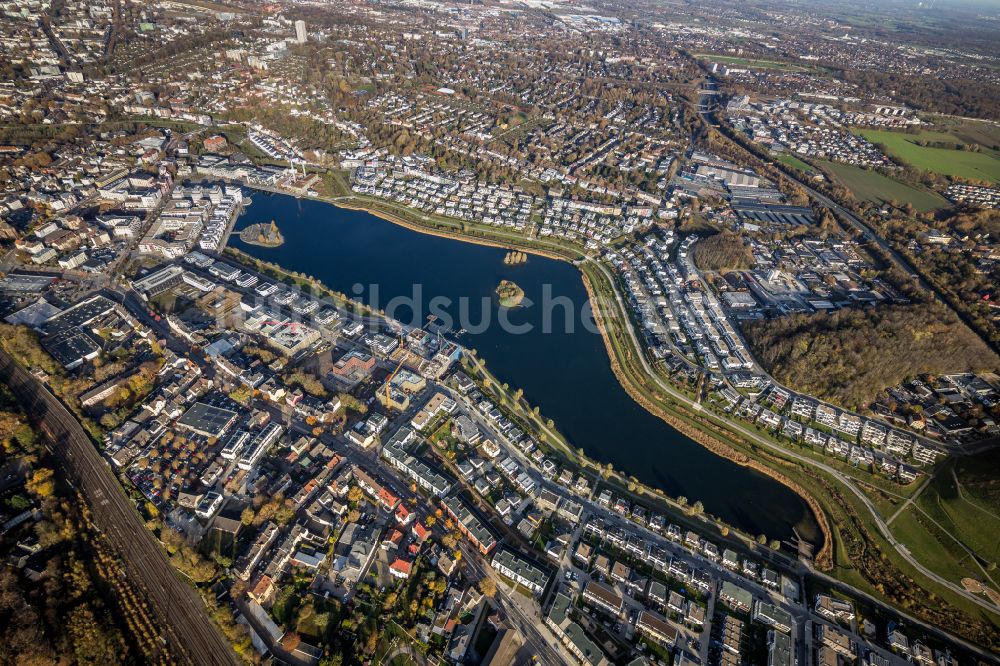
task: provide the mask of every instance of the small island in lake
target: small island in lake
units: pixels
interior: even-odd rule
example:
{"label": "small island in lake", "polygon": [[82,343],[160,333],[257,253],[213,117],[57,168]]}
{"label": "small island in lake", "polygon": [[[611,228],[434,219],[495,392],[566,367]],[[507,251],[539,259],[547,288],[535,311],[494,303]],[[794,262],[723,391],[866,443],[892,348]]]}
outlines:
{"label": "small island in lake", "polygon": [[523,264],[527,262],[527,255],[525,252],[515,251],[510,251],[504,256],[503,263],[510,266]]}
{"label": "small island in lake", "polygon": [[284,242],[284,238],[278,229],[274,220],[269,224],[259,223],[250,225],[240,231],[240,239],[247,244],[256,245],[271,248],[281,246]]}
{"label": "small island in lake", "polygon": [[524,291],[512,281],[506,280],[502,280],[496,290],[496,293],[499,298],[500,305],[503,307],[512,308],[519,306],[524,297]]}

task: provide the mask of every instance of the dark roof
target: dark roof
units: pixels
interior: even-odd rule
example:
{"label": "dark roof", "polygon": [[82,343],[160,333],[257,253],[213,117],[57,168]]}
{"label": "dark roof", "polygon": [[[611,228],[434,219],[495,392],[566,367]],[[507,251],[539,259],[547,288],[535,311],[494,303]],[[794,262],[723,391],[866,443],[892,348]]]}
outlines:
{"label": "dark roof", "polygon": [[178,424],[200,433],[210,436],[219,436],[236,416],[236,412],[204,403],[198,402],[191,406],[178,420]]}
{"label": "dark roof", "polygon": [[87,333],[74,329],[70,329],[48,337],[43,340],[43,347],[62,365],[68,368],[73,366],[90,356],[94,355],[100,351],[100,347]]}

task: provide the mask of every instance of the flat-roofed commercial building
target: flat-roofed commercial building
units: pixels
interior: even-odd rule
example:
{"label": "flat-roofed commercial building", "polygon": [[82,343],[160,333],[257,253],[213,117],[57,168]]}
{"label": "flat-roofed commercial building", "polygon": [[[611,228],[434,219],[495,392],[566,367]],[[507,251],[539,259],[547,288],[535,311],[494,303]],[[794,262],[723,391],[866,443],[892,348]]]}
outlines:
{"label": "flat-roofed commercial building", "polygon": [[276,423],[271,423],[256,435],[250,442],[238,462],[238,467],[243,470],[248,471],[254,468],[260,461],[269,448],[278,441],[283,432],[283,427]]}
{"label": "flat-roofed commercial building", "polygon": [[753,619],[786,634],[791,632],[793,623],[791,615],[783,609],[765,601],[757,600],[754,605]]}
{"label": "flat-roofed commercial building", "polygon": [[855,656],[855,646],[849,635],[845,632],[828,625],[823,624],[819,624],[817,631],[817,636],[821,644],[831,649],[844,656],[852,658]]}
{"label": "flat-roofed commercial building", "polygon": [[182,283],[184,270],[180,266],[174,265],[170,265],[151,273],[133,282],[133,286],[138,292],[143,292],[149,297],[153,297],[168,290],[173,287]]}
{"label": "flat-roofed commercial building", "polygon": [[196,402],[177,421],[178,425],[208,437],[220,437],[237,418],[237,413],[231,410],[201,402]]}
{"label": "flat-roofed commercial building", "polygon": [[793,654],[793,643],[791,638],[784,634],[771,629],[768,633],[768,661],[767,666],[793,666],[794,661]]}
{"label": "flat-roofed commercial building", "polygon": [[719,592],[719,598],[733,608],[745,612],[750,612],[752,605],[753,597],[750,592],[727,581],[724,581]]}

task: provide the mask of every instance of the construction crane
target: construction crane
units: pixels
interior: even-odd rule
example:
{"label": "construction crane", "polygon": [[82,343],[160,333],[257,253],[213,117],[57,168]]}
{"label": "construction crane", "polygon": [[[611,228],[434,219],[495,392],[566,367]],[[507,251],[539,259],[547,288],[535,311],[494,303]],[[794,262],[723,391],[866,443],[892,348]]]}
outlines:
{"label": "construction crane", "polygon": [[[405,360],[405,352],[395,369],[390,374],[385,381],[385,404],[387,408],[390,404],[390,393],[391,381],[402,368]],[[402,332],[399,335],[399,339],[400,351],[405,350],[405,344]]]}

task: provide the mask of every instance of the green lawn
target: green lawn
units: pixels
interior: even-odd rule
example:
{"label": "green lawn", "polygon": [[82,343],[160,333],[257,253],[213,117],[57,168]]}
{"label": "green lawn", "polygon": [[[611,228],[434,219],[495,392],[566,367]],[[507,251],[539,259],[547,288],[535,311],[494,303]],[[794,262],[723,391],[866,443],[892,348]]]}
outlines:
{"label": "green lawn", "polygon": [[[1000,541],[996,538],[1000,533],[1000,517],[978,501],[963,484],[961,494],[950,469],[955,464],[952,460],[935,477],[931,484],[916,501],[924,511],[950,533],[986,561],[997,561],[1000,557]],[[961,483],[965,475],[960,475],[959,480]]]}
{"label": "green lawn", "polygon": [[1000,153],[987,147],[982,147],[980,152],[934,147],[917,146],[916,141],[939,141],[960,143],[961,139],[956,135],[946,132],[924,132],[914,135],[899,132],[876,130],[859,130],[858,133],[874,143],[884,146],[891,156],[916,168],[944,175],[994,182],[1000,182]]}
{"label": "green lawn", "polygon": [[880,173],[841,163],[822,161],[816,161],[820,165],[851,191],[858,200],[876,203],[886,203],[892,201],[911,204],[920,212],[932,210],[948,206],[947,200],[932,191],[919,189],[885,176]]}
{"label": "green lawn", "polygon": [[[966,576],[983,581],[994,588],[1000,580],[995,571],[988,571],[988,564],[1000,558],[1000,543],[996,540],[1000,531],[1000,516],[972,496],[964,482],[966,475],[960,472],[961,494],[952,471],[957,461],[951,460],[943,465],[917,500],[893,521],[891,528],[895,536],[909,547],[912,553],[927,567],[955,582]],[[973,551],[978,557],[979,563],[967,550]]]}
{"label": "green lawn", "polygon": [[964,577],[982,578],[982,572],[969,555],[953,540],[941,532],[911,505],[892,522],[891,529],[893,535],[910,550],[913,555],[925,566],[936,573],[957,584]]}
{"label": "green lawn", "polygon": [[723,64],[749,67],[759,69],[776,69],[790,71],[807,71],[808,68],[791,63],[766,60],[743,58],[730,56],[711,54],[697,54],[696,57],[706,60]]}
{"label": "green lawn", "polygon": [[815,171],[811,166],[793,155],[788,153],[783,153],[775,158],[778,161],[799,170],[806,172]]}
{"label": "green lawn", "polygon": [[409,656],[404,654],[400,654],[393,657],[390,663],[390,666],[416,666],[416,662]]}
{"label": "green lawn", "polygon": [[962,486],[962,493],[965,499],[978,506],[996,515],[1000,515],[1000,484],[996,479],[995,471],[1000,468],[1000,449],[994,449],[971,456],[958,458],[955,462],[955,471]]}

